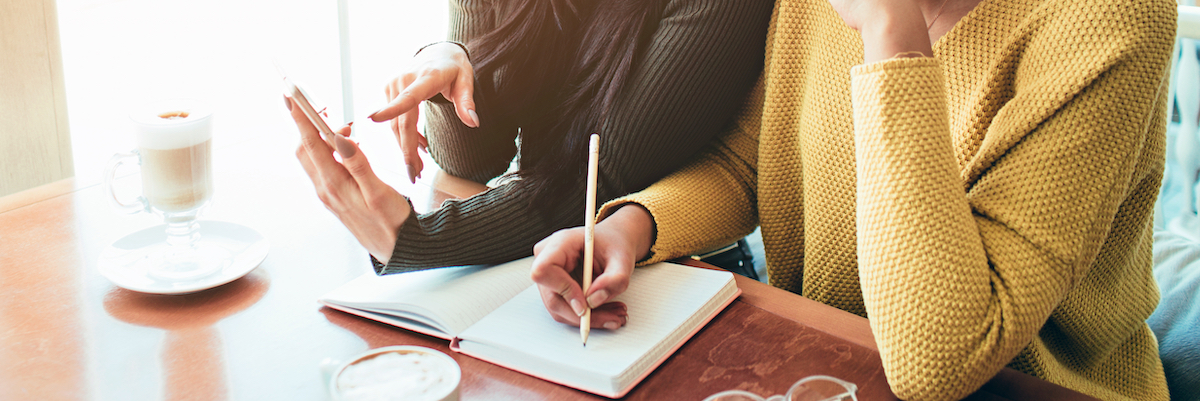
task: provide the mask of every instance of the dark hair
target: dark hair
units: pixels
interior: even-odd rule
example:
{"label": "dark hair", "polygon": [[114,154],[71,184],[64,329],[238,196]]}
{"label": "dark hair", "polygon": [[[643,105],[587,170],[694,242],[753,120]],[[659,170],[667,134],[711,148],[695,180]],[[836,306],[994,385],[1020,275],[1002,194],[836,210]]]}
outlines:
{"label": "dark hair", "polygon": [[663,0],[513,0],[502,13],[509,16],[492,31],[469,43],[479,84],[477,91],[488,103],[494,116],[521,116],[519,184],[531,190],[530,207],[545,206],[554,194],[581,188],[585,172],[587,139],[592,132],[602,133],[604,121],[623,84],[632,72],[635,61],[657,24],[665,4]]}

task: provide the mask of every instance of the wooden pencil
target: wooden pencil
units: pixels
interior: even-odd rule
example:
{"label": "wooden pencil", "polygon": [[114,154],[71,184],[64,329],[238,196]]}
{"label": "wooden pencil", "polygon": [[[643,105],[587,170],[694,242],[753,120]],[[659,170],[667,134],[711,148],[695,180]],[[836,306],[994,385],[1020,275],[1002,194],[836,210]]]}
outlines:
{"label": "wooden pencil", "polygon": [[[585,209],[585,231],[584,254],[582,264],[583,271],[582,280],[582,289],[585,296],[585,301],[592,279],[593,263],[596,196],[596,187],[598,171],[599,143],[599,134],[591,134],[589,142],[589,149]],[[582,341],[585,346],[590,332],[591,314],[591,305],[585,305],[585,314],[581,317],[580,332]]]}

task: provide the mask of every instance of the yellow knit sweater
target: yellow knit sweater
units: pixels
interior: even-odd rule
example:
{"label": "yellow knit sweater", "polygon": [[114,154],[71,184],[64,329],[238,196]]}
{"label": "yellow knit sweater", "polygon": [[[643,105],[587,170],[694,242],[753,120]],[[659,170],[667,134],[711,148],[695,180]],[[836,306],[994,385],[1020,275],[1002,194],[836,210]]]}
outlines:
{"label": "yellow knit sweater", "polygon": [[894,59],[863,66],[861,37],[845,25],[826,0],[781,0],[777,4],[767,45],[766,71],[733,127],[693,163],[646,190],[605,205],[602,216],[628,201],[644,205],[653,215],[658,229],[650,263],[732,242],[761,223],[771,284],[869,318],[890,385],[904,399],[958,399],[976,390],[1005,365],[1102,399],[1166,399],[1168,395],[1155,340],[1145,321],[1157,304],[1158,292],[1151,275],[1152,211],[1163,170],[1167,66],[1175,30],[1176,7],[1170,0],[985,0],[934,45],[935,58]]}

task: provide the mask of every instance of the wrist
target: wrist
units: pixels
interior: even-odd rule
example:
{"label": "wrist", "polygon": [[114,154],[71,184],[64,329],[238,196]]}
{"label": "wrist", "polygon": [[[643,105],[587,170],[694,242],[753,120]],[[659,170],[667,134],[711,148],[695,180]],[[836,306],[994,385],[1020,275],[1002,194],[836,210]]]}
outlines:
{"label": "wrist", "polygon": [[383,235],[375,236],[381,241],[372,245],[368,251],[371,255],[386,265],[389,262],[399,240],[400,232],[406,222],[411,218],[415,216],[411,203],[411,201],[401,195],[404,201],[402,207],[394,208],[399,212],[387,218],[386,220],[393,222],[382,227]]}
{"label": "wrist", "polygon": [[641,204],[629,203],[622,206],[598,224],[599,229],[602,224],[605,230],[613,230],[618,237],[626,240],[628,248],[632,254],[634,260],[643,260],[650,252],[656,233],[656,229],[653,217]]}
{"label": "wrist", "polygon": [[382,266],[387,266],[390,260],[390,252],[386,255],[374,252],[369,252],[369,255],[377,261]]}
{"label": "wrist", "polygon": [[368,251],[371,255],[380,261],[384,264],[388,264],[394,252],[398,237],[398,228],[389,236],[380,236],[380,242],[374,244]]}

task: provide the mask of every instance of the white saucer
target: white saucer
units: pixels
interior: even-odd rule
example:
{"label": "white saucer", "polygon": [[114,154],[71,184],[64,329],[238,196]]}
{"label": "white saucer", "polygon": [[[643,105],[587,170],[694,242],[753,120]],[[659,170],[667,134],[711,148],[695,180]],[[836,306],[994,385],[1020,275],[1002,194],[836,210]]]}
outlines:
{"label": "white saucer", "polygon": [[150,274],[151,267],[147,259],[152,249],[166,241],[166,224],[141,230],[121,238],[101,252],[98,264],[99,272],[117,286],[133,291],[156,294],[186,294],[211,288],[231,282],[249,273],[265,259],[269,248],[268,241],[255,230],[238,224],[216,221],[198,221],[200,238],[196,243],[199,247],[233,255],[218,270],[204,276],[185,280],[165,280]]}

